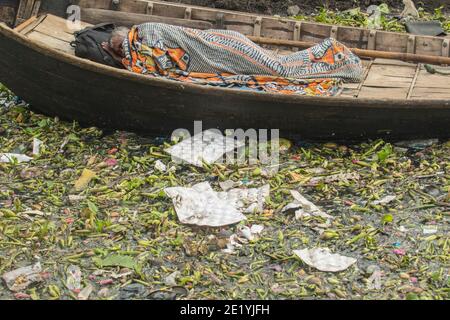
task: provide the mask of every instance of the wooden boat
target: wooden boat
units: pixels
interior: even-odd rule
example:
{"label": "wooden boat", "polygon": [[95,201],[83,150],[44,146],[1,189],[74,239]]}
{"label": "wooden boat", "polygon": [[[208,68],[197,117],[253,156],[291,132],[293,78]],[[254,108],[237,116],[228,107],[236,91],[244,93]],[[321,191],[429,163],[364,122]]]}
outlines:
{"label": "wooden boat", "polygon": [[[192,130],[194,121],[203,121],[203,129],[211,128],[228,129],[249,128],[280,129],[282,136],[332,140],[369,138],[406,139],[450,136],[450,76],[427,73],[423,65],[383,59],[364,60],[365,80],[356,84],[347,84],[339,97],[318,97],[285,95],[201,86],[148,77],[102,65],[76,57],[70,43],[73,36],[64,18],[64,12],[59,1],[24,1],[31,6],[30,17],[17,15],[21,23],[14,29],[0,24],[0,81],[29,103],[34,110],[65,119],[78,121],[83,124],[116,129],[132,130],[152,134],[169,134],[178,127]],[[221,10],[165,2],[132,0],[79,0],[65,2],[65,4],[76,3],[82,8],[82,26],[107,20],[128,24],[163,18],[172,23],[202,28],[225,28],[238,31],[248,35],[279,39],[311,41],[317,42],[331,35],[350,47],[397,52],[406,52],[449,57],[449,39],[369,30],[360,28],[342,27]],[[278,47],[279,52],[284,54],[286,47]]]}

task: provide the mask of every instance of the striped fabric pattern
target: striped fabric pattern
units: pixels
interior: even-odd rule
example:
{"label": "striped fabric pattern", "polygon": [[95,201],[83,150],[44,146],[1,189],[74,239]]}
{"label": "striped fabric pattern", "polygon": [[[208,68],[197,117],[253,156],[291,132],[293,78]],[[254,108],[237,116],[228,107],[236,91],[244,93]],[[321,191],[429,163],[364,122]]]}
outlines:
{"label": "striped fabric pattern", "polygon": [[[266,75],[300,79],[338,78],[350,82],[357,82],[361,80],[363,70],[360,59],[342,44],[331,38],[326,39],[321,43],[306,50],[296,52],[286,56],[276,54],[259,46],[238,32],[227,30],[200,30],[158,23],[146,23],[138,26],[138,33],[142,43],[152,48],[157,48],[165,52],[170,49],[182,48],[185,52],[183,60],[186,64],[186,72],[215,73],[225,73],[245,75]],[[165,60],[160,62],[167,68],[175,67],[167,56]]]}
{"label": "striped fabric pattern", "polygon": [[286,94],[294,94],[316,96],[337,96],[342,90],[341,81],[359,81],[363,72],[360,59],[349,51],[345,46],[330,38],[311,48],[285,56],[278,55],[257,45],[238,32],[223,30],[210,30],[204,31],[156,23],[149,23],[133,27],[123,45],[125,53],[123,64],[130,71],[151,76],[203,85]]}

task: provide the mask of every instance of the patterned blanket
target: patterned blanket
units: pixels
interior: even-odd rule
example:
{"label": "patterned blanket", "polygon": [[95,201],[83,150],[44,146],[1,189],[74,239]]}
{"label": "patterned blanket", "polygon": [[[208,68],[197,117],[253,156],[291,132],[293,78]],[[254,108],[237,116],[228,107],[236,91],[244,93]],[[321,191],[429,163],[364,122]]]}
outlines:
{"label": "patterned blanket", "polygon": [[213,86],[228,87],[288,94],[318,95],[331,96],[339,94],[342,81],[357,82],[361,80],[363,70],[360,59],[342,44],[331,38],[306,50],[296,52],[286,56],[278,55],[257,45],[238,32],[226,30],[199,30],[157,23],[147,23],[133,27],[124,43],[125,57],[122,62],[126,68],[133,72],[180,81]]}

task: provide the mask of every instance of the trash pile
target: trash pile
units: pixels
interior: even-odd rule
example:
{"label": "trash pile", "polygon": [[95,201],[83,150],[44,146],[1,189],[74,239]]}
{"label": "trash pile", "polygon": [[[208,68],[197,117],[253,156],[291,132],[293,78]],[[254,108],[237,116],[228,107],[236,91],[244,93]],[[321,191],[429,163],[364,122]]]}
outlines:
{"label": "trash pile", "polygon": [[125,132],[108,133],[36,114],[4,89],[0,96],[0,267],[0,298],[29,299],[295,299],[305,298],[326,299],[449,299],[450,141],[430,140],[390,142],[379,140],[347,145],[332,143],[315,144],[302,141],[282,141],[279,162],[269,170],[261,162],[232,164],[219,160],[245,146],[206,132],[206,140],[196,136],[180,141],[148,138]]}

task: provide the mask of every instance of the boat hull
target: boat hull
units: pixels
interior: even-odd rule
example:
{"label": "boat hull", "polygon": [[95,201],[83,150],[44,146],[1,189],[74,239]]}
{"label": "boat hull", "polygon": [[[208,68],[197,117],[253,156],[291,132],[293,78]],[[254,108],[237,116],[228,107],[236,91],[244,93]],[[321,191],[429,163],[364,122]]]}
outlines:
{"label": "boat hull", "polygon": [[290,96],[229,89],[205,87],[146,77],[96,64],[63,54],[32,42],[8,28],[1,27],[0,35],[0,81],[20,97],[29,103],[33,110],[67,120],[76,120],[83,125],[93,125],[103,128],[129,130],[154,135],[171,134],[175,129],[184,128],[193,131],[194,121],[202,121],[203,128],[234,129],[279,129],[282,136],[309,139],[355,140],[371,138],[405,139],[450,136],[450,100],[399,100],[379,99],[373,100],[346,98]]}

